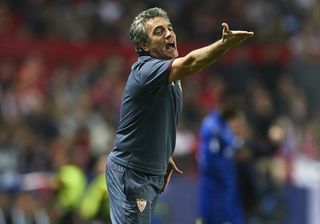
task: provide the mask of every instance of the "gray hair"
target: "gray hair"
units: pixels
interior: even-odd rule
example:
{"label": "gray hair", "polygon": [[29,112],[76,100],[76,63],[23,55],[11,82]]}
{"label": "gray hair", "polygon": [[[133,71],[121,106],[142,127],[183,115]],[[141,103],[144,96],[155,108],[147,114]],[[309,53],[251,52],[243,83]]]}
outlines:
{"label": "gray hair", "polygon": [[144,51],[138,46],[143,43],[148,43],[148,35],[147,31],[145,27],[145,22],[156,17],[161,17],[165,18],[169,20],[169,19],[168,15],[166,11],[160,8],[156,7],[155,7],[143,11],[136,16],[133,21],[130,27],[130,38],[134,45],[137,52],[140,53]]}

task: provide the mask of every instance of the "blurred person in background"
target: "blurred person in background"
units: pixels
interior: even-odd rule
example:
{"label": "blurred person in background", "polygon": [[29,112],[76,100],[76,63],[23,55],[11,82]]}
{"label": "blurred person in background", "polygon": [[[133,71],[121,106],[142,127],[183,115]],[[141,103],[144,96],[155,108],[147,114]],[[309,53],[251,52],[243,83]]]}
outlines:
{"label": "blurred person in background", "polygon": [[200,218],[203,224],[220,224],[225,223],[240,224],[245,223],[242,205],[242,200],[240,195],[237,177],[237,165],[235,159],[238,150],[242,150],[244,143],[244,139],[246,135],[246,125],[240,96],[231,91],[225,90],[221,95],[217,106],[203,120],[200,128],[199,153],[198,157],[199,173],[199,193],[198,197]]}
{"label": "blurred person in background", "polygon": [[8,126],[5,122],[1,122],[0,125],[0,191],[7,191],[12,190],[18,187],[19,183],[18,167],[19,163],[19,153],[17,145],[12,141],[11,134]]}
{"label": "blurred person in background", "polygon": [[109,201],[108,194],[105,181],[105,176],[104,172],[105,168],[105,158],[101,157],[95,164],[95,173],[93,179],[90,181],[81,201],[79,210],[81,218],[83,219],[84,223],[93,223],[97,224],[102,223],[106,223],[110,224],[111,223],[109,211]]}
{"label": "blurred person in background", "polygon": [[0,191],[0,224],[6,224],[8,220],[9,212],[9,197],[7,193]]}
{"label": "blurred person in background", "polygon": [[283,172],[279,167],[275,165],[275,159],[278,153],[282,140],[282,135],[278,130],[274,128],[274,124],[277,119],[279,113],[274,101],[270,90],[261,82],[256,82],[251,89],[250,96],[248,97],[249,103],[247,108],[247,115],[250,122],[250,136],[247,142],[249,148],[252,156],[251,161],[251,165],[247,166],[246,170],[242,170],[246,175],[251,176],[250,181],[252,188],[251,192],[245,191],[244,197],[247,198],[253,194],[255,198],[252,204],[248,222],[252,223],[265,221],[277,223],[282,223],[285,216],[285,209],[283,188],[276,176]]}
{"label": "blurred person in background", "polygon": [[64,147],[61,143],[57,150],[53,155],[53,161],[56,172],[53,178],[51,186],[56,194],[55,201],[58,219],[58,223],[68,223],[72,224],[78,222],[79,215],[77,211],[86,188],[86,177],[83,170],[80,169],[80,167],[73,163],[72,163],[70,150]]}
{"label": "blurred person in background", "polygon": [[241,43],[253,35],[253,32],[241,31],[231,31],[226,23],[222,24],[223,30],[221,39],[205,47],[194,50],[183,57],[178,57],[176,36],[169,18],[166,12],[159,8],[151,8],[140,13],[133,21],[130,28],[130,35],[139,56],[138,60],[133,65],[125,88],[121,106],[120,119],[120,124],[116,132],[115,146],[109,155],[107,161],[106,176],[110,201],[110,207],[111,219],[113,223],[151,223],[152,216],[157,202],[158,195],[165,190],[173,171],[180,173],[172,158],[175,146],[176,128],[182,108],[182,92],[180,79],[199,72],[211,64],[231,48]]}
{"label": "blurred person in background", "polygon": [[12,202],[12,208],[10,212],[10,219],[9,223],[14,224],[27,224],[31,223],[38,224],[50,224],[50,219],[48,214],[41,201],[37,200],[35,192],[29,191],[20,191],[22,192],[18,192],[10,199],[14,198]]}
{"label": "blurred person in background", "polygon": [[269,130],[277,116],[277,113],[271,93],[261,82],[257,82],[251,86],[250,91],[251,89],[248,99],[248,105],[246,113],[250,122],[250,127],[252,136],[249,143],[253,153],[256,158],[265,158],[271,156],[275,153],[277,149],[277,145],[269,136]]}

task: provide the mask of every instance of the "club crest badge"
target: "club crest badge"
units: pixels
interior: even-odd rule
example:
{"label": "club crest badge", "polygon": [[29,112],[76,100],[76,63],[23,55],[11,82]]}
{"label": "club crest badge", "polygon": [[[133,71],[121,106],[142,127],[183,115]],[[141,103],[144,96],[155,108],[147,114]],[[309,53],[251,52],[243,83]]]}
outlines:
{"label": "club crest badge", "polygon": [[141,213],[144,211],[147,204],[147,200],[143,199],[136,199],[136,201],[138,208]]}

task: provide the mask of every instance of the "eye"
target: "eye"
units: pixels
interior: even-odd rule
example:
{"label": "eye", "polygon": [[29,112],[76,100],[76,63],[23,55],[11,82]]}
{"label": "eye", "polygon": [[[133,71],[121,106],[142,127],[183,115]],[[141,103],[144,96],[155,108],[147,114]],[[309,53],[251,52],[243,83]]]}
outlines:
{"label": "eye", "polygon": [[154,34],[157,35],[161,35],[164,29],[163,27],[158,27],[154,30]]}

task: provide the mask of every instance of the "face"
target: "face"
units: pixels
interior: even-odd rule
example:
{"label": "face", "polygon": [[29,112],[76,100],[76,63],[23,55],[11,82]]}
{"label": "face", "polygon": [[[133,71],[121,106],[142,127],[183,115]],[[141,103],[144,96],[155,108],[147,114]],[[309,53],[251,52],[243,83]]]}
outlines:
{"label": "face", "polygon": [[145,27],[147,31],[149,40],[148,43],[144,44],[142,47],[145,51],[150,53],[154,57],[161,59],[172,59],[177,57],[178,55],[176,39],[176,36],[173,30],[173,28],[169,20],[165,18],[161,17],[156,17],[149,20],[145,23]]}
{"label": "face", "polygon": [[233,132],[237,137],[242,137],[242,138],[246,136],[246,121],[243,115],[238,115],[233,118],[227,121],[228,125]]}

